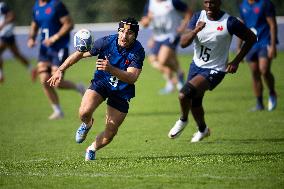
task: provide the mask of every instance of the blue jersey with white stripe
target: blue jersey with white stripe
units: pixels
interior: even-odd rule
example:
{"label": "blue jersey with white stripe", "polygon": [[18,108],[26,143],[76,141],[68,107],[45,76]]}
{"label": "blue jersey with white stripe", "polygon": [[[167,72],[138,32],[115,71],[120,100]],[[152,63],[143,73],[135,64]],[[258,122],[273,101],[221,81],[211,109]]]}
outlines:
{"label": "blue jersey with white stripe", "polygon": [[256,34],[258,39],[257,43],[254,44],[253,48],[256,47],[264,47],[270,44],[270,29],[268,24],[266,20],[267,17],[275,17],[275,8],[271,1],[269,0],[256,0],[253,4],[249,4],[247,0],[243,0],[242,4],[240,6],[240,15],[242,19],[245,23],[247,27],[248,27]]}
{"label": "blue jersey with white stripe", "polygon": [[[61,1],[57,0],[51,0],[47,2],[44,6],[39,6],[39,1],[37,0],[33,8],[33,20],[41,30],[41,34],[40,41],[42,42],[43,40],[48,38],[55,34],[59,31],[62,26],[60,19],[65,16],[69,15],[69,13],[65,6]],[[67,48],[69,44],[70,38],[70,34],[66,34],[68,35],[63,36],[51,46],[50,47],[50,48],[58,50],[62,48]]]}
{"label": "blue jersey with white stripe", "polygon": [[[126,71],[128,67],[134,67],[138,69],[142,69],[144,58],[145,60],[145,54],[144,49],[140,43],[140,42],[136,40],[133,45],[130,49],[122,48],[118,46],[118,34],[114,35],[110,35],[99,39],[94,42],[94,47],[90,50],[91,55],[96,56],[100,59],[104,59],[107,57],[111,65],[122,70]],[[135,88],[134,84],[129,84],[125,82],[121,81],[116,77],[112,75],[108,72],[101,70],[96,70],[94,74],[94,79],[95,81],[99,80],[104,82],[112,91],[117,91],[120,96],[128,100],[135,96]]]}

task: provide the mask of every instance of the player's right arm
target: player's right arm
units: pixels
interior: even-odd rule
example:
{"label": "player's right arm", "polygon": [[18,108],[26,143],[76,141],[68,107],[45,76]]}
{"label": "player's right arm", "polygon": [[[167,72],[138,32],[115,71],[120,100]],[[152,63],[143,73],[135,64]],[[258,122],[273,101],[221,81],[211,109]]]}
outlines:
{"label": "player's right arm", "polygon": [[10,10],[7,6],[3,6],[1,11],[5,13],[5,16],[4,21],[0,26],[0,30],[2,30],[4,26],[11,23],[15,20],[15,16],[14,12]]}
{"label": "player's right arm", "polygon": [[194,14],[189,23],[186,30],[181,36],[180,44],[182,48],[185,48],[191,44],[196,36],[198,32],[199,32],[205,27],[206,23],[201,21],[200,21],[197,23],[198,20],[200,15],[200,12],[198,12]]}
{"label": "player's right arm", "polygon": [[199,32],[205,27],[206,23],[201,21],[199,21],[195,28],[193,30],[189,29],[188,29],[182,34],[181,39],[181,43],[180,43],[182,48],[185,48],[191,44],[196,36],[198,32]]}
{"label": "player's right arm", "polygon": [[30,48],[34,47],[36,43],[36,38],[39,28],[35,21],[32,21],[31,24],[29,35],[28,41],[27,42],[27,46]]}
{"label": "player's right arm", "polygon": [[183,14],[183,18],[181,22],[179,28],[178,26],[177,31],[179,34],[185,31],[186,28],[188,23],[190,20],[193,14],[191,10],[187,5],[187,4],[180,0],[172,0],[173,5],[177,11],[178,9],[178,11]]}
{"label": "player's right arm", "polygon": [[144,7],[143,14],[142,19],[141,17],[140,24],[144,27],[148,27],[149,25],[152,20],[152,14],[149,10],[149,0],[148,0]]}
{"label": "player's right arm", "polygon": [[76,51],[68,57],[64,62],[57,70],[47,82],[51,85],[49,86],[57,86],[61,81],[63,76],[63,72],[83,58],[91,57],[92,55],[91,56],[90,52],[82,52]]}

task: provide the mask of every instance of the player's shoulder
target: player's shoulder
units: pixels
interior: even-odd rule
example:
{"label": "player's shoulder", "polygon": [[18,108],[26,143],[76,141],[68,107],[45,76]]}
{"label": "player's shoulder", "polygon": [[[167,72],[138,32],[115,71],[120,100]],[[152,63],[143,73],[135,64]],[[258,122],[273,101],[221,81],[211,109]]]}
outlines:
{"label": "player's shoulder", "polygon": [[130,51],[130,55],[131,54],[141,57],[145,57],[145,52],[144,48],[141,43],[137,40],[136,40],[133,46]]}
{"label": "player's shoulder", "polygon": [[64,3],[60,0],[52,0],[49,2],[52,6],[53,7],[56,9],[58,9],[58,11],[66,11],[66,7]]}
{"label": "player's shoulder", "polygon": [[197,11],[193,13],[193,17],[195,17],[199,18],[201,14],[207,13],[204,11],[206,10],[199,10],[201,11]]}
{"label": "player's shoulder", "polygon": [[141,48],[144,52],[144,48],[140,42],[141,41],[136,40],[134,44],[135,49],[137,50],[141,50]]}

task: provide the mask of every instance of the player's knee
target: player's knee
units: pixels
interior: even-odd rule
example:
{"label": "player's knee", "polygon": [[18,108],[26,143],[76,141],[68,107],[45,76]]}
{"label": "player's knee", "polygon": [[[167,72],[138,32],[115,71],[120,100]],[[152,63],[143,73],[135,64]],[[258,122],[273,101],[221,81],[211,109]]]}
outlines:
{"label": "player's knee", "polygon": [[37,71],[37,73],[39,77],[41,84],[47,87],[50,85],[48,84],[47,81],[50,77],[51,76],[50,71],[48,68],[39,68]]}
{"label": "player's knee", "polygon": [[261,68],[260,71],[261,75],[265,77],[268,77],[270,74],[271,73],[269,69],[265,68]]}
{"label": "player's knee", "polygon": [[86,123],[87,122],[92,118],[92,113],[91,113],[84,107],[80,107],[79,112],[79,117],[81,121]]}
{"label": "player's knee", "polygon": [[179,99],[182,100],[185,98],[187,98],[191,99],[196,95],[197,91],[196,86],[195,88],[192,84],[191,85],[188,81],[182,88],[180,91],[179,95]]}
{"label": "player's knee", "polygon": [[48,79],[48,77],[40,77],[40,81],[41,85],[45,88],[51,88],[51,87],[47,81]]}

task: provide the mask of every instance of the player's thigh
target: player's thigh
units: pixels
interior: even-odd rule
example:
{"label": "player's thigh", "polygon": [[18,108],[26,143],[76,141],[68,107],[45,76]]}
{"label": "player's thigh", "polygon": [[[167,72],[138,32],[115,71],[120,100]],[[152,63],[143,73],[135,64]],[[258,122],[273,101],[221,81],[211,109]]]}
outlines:
{"label": "player's thigh", "polygon": [[177,52],[173,51],[174,53],[169,57],[168,62],[169,63],[167,63],[169,67],[173,70],[177,70],[179,67],[179,63],[177,58],[176,53]]}
{"label": "player's thigh", "polygon": [[87,89],[83,96],[79,110],[80,115],[84,114],[93,113],[98,106],[104,101],[104,98],[98,93],[95,90]]}
{"label": "player's thigh", "polygon": [[196,76],[192,78],[189,82],[191,84],[197,89],[197,96],[203,96],[205,91],[209,89],[210,85],[210,84],[206,78],[201,75],[196,75]]}
{"label": "player's thigh", "polygon": [[248,63],[248,65],[250,69],[252,74],[255,75],[260,73],[259,66],[259,62],[257,61],[252,61]]}
{"label": "player's thigh", "polygon": [[158,56],[159,63],[164,64],[162,65],[166,65],[168,62],[170,58],[171,57],[173,56],[175,52],[174,49],[171,48],[171,47],[164,45],[162,45],[159,51]]}
{"label": "player's thigh", "polygon": [[148,56],[148,58],[151,64],[152,63],[153,63],[158,60],[157,55],[151,54]]}
{"label": "player's thigh", "polygon": [[266,74],[266,73],[270,72],[271,64],[271,60],[267,57],[260,57],[259,60],[259,69],[262,74]]}
{"label": "player's thigh", "polygon": [[7,47],[7,44],[1,40],[0,41],[0,56],[2,54]]}
{"label": "player's thigh", "polygon": [[50,78],[51,74],[51,69],[50,64],[51,63],[42,61],[37,64],[37,69],[38,73],[41,83],[44,83]]}
{"label": "player's thigh", "polygon": [[21,56],[21,55],[17,46],[15,42],[9,44],[9,48],[14,55],[14,56],[18,57]]}

